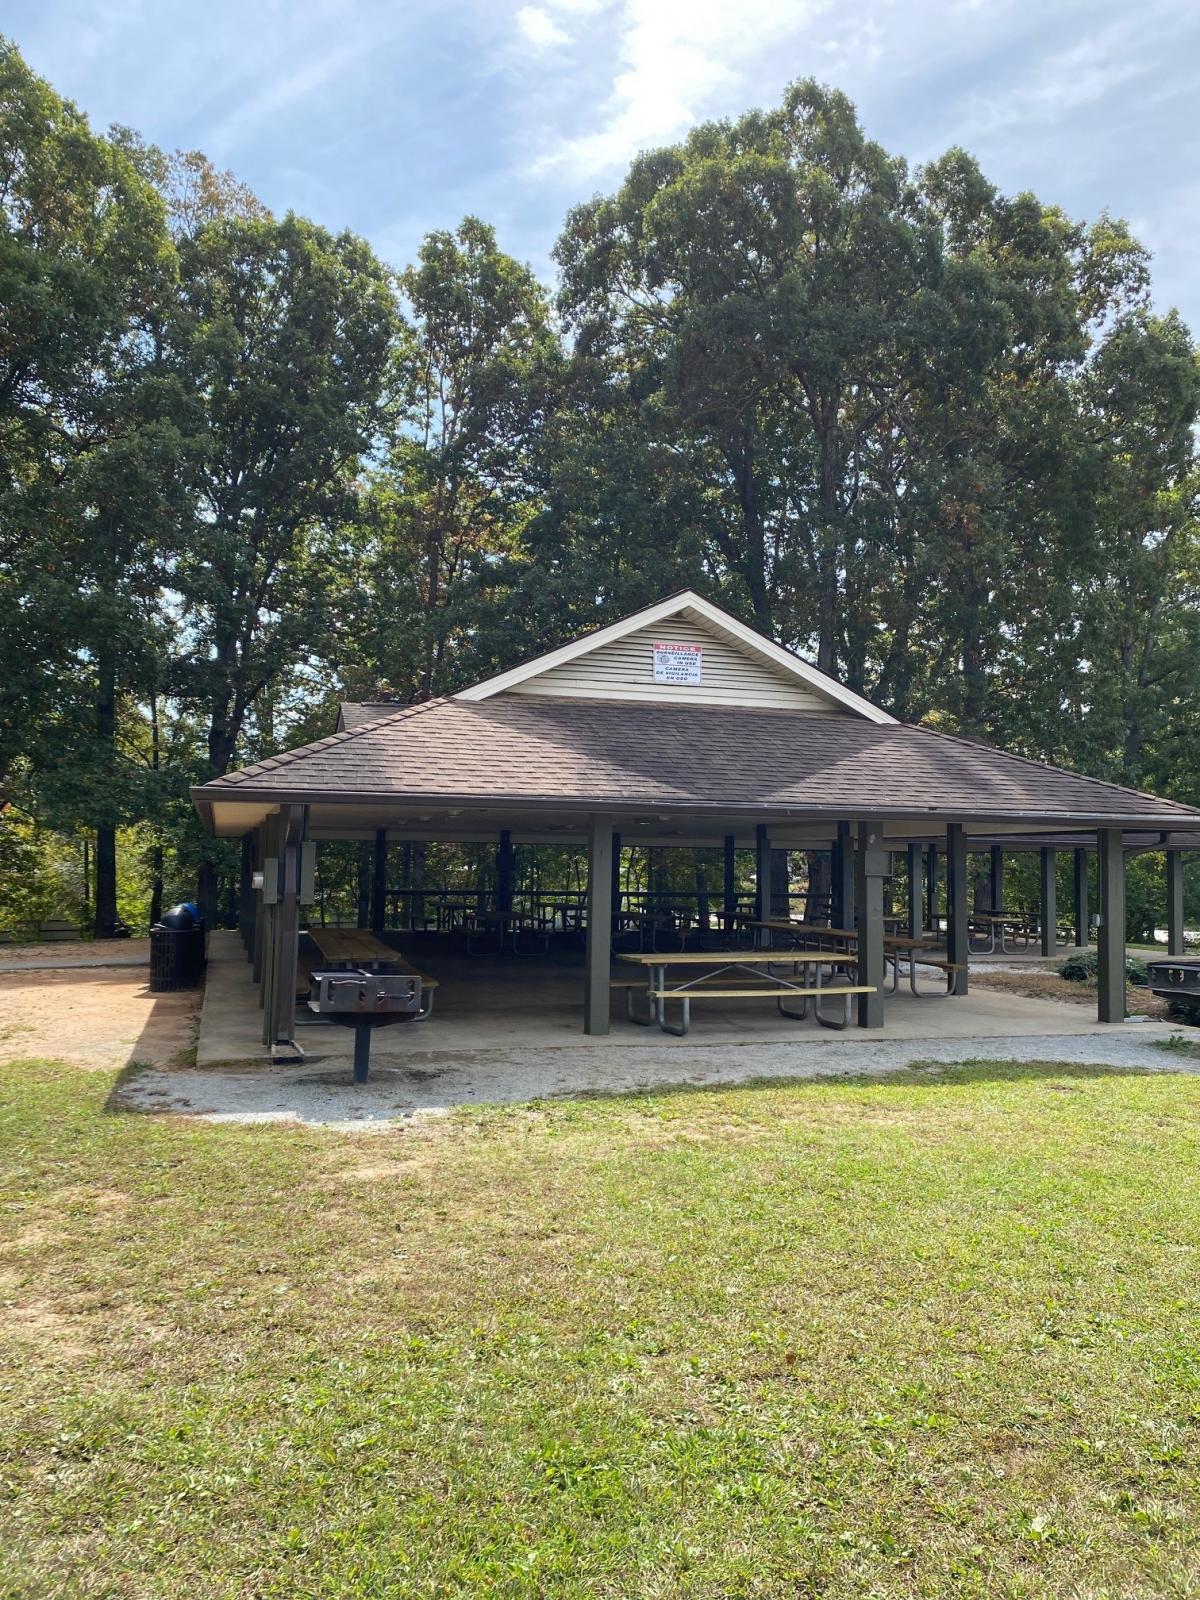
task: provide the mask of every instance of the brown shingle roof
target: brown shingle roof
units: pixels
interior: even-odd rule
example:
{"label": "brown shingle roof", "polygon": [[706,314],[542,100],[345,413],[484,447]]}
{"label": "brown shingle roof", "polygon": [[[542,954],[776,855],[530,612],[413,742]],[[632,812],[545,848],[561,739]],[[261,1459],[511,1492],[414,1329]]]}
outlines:
{"label": "brown shingle roof", "polygon": [[381,717],[406,708],[404,702],[344,702],[340,705],[337,731],[355,731],[370,721],[374,721]]}
{"label": "brown shingle roof", "polygon": [[1172,802],[993,750],[967,740],[912,726],[871,724],[854,716],[513,696],[474,702],[446,699],[386,712],[376,720],[222,777],[194,792],[204,799],[317,799],[555,804],[571,808],[643,806],[699,812],[853,816],[1027,817],[1144,820],[1166,828],[1194,821],[1200,813]]}

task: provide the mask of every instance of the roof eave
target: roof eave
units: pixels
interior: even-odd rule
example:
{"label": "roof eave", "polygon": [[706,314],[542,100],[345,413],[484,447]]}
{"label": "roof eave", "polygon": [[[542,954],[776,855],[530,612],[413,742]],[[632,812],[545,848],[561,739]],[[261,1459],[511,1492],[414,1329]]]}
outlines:
{"label": "roof eave", "polygon": [[338,790],[202,785],[191,788],[191,796],[202,816],[220,802],[251,804],[293,804],[395,807],[414,806],[437,810],[455,807],[477,810],[513,809],[630,815],[650,811],[735,818],[802,817],[852,821],[943,821],[947,823],[1025,822],[1047,827],[1069,824],[1099,828],[1127,827],[1166,830],[1200,824],[1200,811],[1163,814],[1032,810],[1024,808],[970,808],[874,806],[849,808],[836,804],[795,806],[767,801],[755,806],[735,806],[694,798],[672,800],[653,796],[621,801],[609,796],[578,796],[458,793],[431,794],[426,791],[366,791],[355,793]]}

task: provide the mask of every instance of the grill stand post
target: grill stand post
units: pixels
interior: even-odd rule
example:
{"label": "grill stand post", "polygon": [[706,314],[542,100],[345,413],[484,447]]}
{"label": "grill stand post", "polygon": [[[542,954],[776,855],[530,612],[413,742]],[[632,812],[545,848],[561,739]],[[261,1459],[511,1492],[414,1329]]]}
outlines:
{"label": "grill stand post", "polygon": [[353,1079],[356,1084],[365,1084],[368,1080],[373,1020],[368,1017],[355,1022],[354,1033]]}

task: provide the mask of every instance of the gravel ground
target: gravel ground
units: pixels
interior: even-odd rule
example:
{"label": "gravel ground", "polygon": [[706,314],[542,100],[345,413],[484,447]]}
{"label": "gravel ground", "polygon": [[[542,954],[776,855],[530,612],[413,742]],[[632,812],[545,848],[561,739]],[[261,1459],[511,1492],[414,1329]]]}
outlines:
{"label": "gravel ground", "polygon": [[117,967],[149,966],[149,939],[139,939],[92,941],[58,941],[35,944],[0,944],[0,973],[11,973]]}
{"label": "gravel ground", "polygon": [[314,1067],[144,1071],[122,1089],[122,1104],[133,1110],[188,1114],[216,1121],[287,1121],[332,1127],[373,1125],[383,1131],[395,1120],[415,1115],[439,1115],[461,1105],[521,1102],[543,1097],[668,1087],[729,1085],[767,1076],[800,1079],[840,1075],[882,1075],[920,1062],[957,1063],[967,1059],[1092,1064],[1130,1070],[1198,1071],[1200,1061],[1154,1047],[1176,1030],[1146,1022],[1099,1035],[839,1043],[817,1041],[810,1044],[698,1045],[690,1052],[644,1047],[629,1053],[583,1047],[534,1051],[465,1053],[448,1064],[445,1054],[416,1058],[404,1068],[378,1066],[365,1087],[353,1086],[347,1069]]}

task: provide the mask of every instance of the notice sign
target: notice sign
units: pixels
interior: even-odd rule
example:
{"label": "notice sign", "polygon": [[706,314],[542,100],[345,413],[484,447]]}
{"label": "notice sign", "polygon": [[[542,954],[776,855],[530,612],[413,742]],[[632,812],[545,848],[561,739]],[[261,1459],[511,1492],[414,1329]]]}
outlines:
{"label": "notice sign", "polygon": [[655,642],[652,646],[653,658],[653,678],[655,682],[694,685],[702,684],[702,646],[693,644]]}

